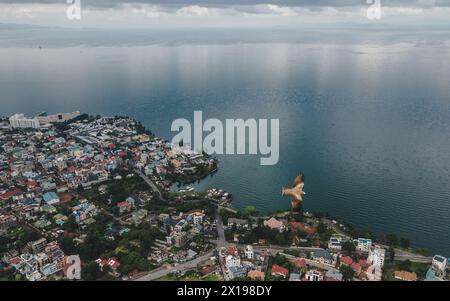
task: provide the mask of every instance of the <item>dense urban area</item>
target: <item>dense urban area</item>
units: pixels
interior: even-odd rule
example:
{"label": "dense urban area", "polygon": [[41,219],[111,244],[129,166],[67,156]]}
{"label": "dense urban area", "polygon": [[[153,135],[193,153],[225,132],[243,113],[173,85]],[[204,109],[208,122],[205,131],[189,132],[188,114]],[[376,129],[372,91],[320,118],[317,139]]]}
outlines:
{"label": "dense urban area", "polygon": [[[17,114],[0,120],[0,280],[17,280],[42,281],[71,279],[92,280],[210,280],[345,281],[439,281],[448,280],[447,271],[449,259],[438,254],[427,254],[427,250],[411,248],[409,240],[391,235],[378,235],[354,229],[338,218],[318,213],[297,213],[280,211],[264,217],[252,205],[238,211],[232,207],[232,194],[212,186],[208,191],[196,191],[189,184],[215,173],[219,165],[215,158],[193,151],[182,143],[174,144],[156,137],[139,122],[127,117],[111,117],[91,116],[78,112],[49,115],[44,112],[30,118]],[[80,263],[80,276],[74,266],[76,261]]]}

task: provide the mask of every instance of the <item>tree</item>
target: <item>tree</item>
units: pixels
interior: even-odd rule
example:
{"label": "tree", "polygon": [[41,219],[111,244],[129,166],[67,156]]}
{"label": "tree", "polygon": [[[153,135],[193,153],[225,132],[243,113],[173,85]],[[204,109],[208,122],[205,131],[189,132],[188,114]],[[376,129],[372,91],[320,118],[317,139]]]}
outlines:
{"label": "tree", "polygon": [[407,271],[411,271],[411,261],[407,259],[407,260],[402,261],[398,262],[397,267],[401,270]]}
{"label": "tree", "polygon": [[355,274],[355,271],[350,266],[346,265],[342,265],[339,269],[343,277],[343,280],[346,281],[352,280]]}
{"label": "tree", "polygon": [[101,273],[99,265],[95,262],[90,262],[87,266],[83,267],[81,271],[81,276],[83,280],[88,281],[94,281],[98,278],[100,277]]}
{"label": "tree", "polygon": [[395,251],[393,247],[391,245],[388,250],[389,258],[391,262],[393,262],[395,258]]}
{"label": "tree", "polygon": [[391,246],[395,246],[398,245],[398,239],[396,235],[394,234],[389,234],[387,235],[386,236],[387,244]]}
{"label": "tree", "polygon": [[342,245],[342,250],[347,253],[349,254],[353,253],[356,249],[356,248],[353,242],[351,241],[345,241]]}
{"label": "tree", "polygon": [[256,207],[254,206],[251,205],[247,206],[244,210],[244,215],[247,216],[251,216],[255,214],[256,212]]}

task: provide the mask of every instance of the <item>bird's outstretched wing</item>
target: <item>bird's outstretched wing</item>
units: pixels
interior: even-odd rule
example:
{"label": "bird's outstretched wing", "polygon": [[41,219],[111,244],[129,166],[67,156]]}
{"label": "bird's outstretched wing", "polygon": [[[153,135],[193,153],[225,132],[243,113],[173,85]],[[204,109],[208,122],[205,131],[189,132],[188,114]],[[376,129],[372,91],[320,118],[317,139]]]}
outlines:
{"label": "bird's outstretched wing", "polygon": [[293,187],[297,188],[301,188],[301,190],[304,186],[304,178],[303,174],[301,174],[297,176],[294,180],[294,182]]}

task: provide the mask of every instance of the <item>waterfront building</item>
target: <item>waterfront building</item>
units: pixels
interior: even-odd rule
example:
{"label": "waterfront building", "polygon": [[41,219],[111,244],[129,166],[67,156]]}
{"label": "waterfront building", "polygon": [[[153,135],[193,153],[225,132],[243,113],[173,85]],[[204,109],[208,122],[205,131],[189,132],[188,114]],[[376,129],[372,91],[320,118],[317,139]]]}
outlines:
{"label": "waterfront building", "polygon": [[379,266],[380,268],[383,267],[384,263],[386,250],[382,248],[378,247],[373,247],[369,249],[369,253],[367,261],[369,264]]}
{"label": "waterfront building", "polygon": [[35,129],[40,127],[39,120],[36,118],[28,118],[24,116],[24,114],[19,113],[14,115],[9,118],[11,128],[35,128]]}
{"label": "waterfront building", "polygon": [[364,252],[368,252],[372,245],[372,240],[370,239],[362,238],[358,238],[357,243],[357,250]]}
{"label": "waterfront building", "polygon": [[440,255],[435,255],[432,260],[432,267],[438,271],[442,273],[445,273],[447,265],[447,258],[444,257]]}

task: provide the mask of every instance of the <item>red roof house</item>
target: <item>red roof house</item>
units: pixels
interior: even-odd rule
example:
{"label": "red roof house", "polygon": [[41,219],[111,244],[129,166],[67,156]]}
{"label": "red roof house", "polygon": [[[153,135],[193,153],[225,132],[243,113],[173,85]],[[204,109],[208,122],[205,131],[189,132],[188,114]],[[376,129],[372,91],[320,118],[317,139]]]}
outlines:
{"label": "red roof house", "polygon": [[281,266],[274,264],[271,269],[271,275],[274,276],[278,276],[287,277],[289,273],[288,269],[285,268]]}

